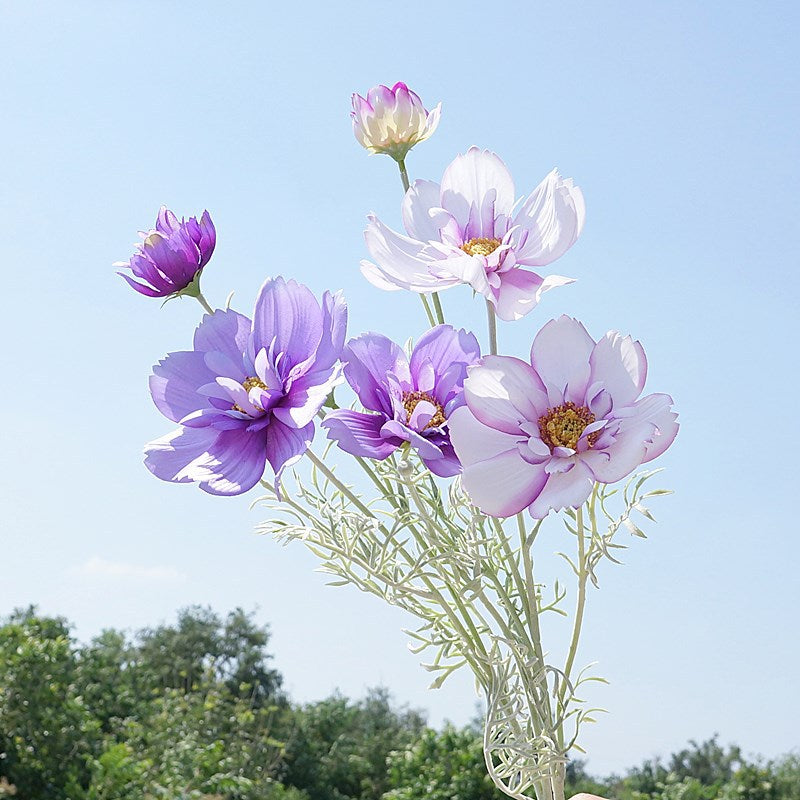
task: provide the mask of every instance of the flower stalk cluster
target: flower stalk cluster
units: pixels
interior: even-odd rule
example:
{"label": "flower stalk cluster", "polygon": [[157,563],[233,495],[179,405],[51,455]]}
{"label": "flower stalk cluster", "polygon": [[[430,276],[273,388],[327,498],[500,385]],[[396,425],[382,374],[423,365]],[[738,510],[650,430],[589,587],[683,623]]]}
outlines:
{"label": "flower stalk cluster", "polygon": [[[315,554],[334,585],[352,585],[410,613],[419,623],[408,635],[437,689],[456,669],[470,668],[487,705],[483,752],[490,777],[505,794],[519,800],[564,800],[565,765],[584,723],[593,722],[597,711],[582,699],[587,683],[602,680],[577,666],[589,586],[598,586],[597,569],[602,560],[617,561],[621,532],[642,536],[641,518],[653,520],[646,502],[664,491],[648,489],[654,471],[636,472],[667,449],[679,430],[669,395],[643,393],[648,365],[641,343],[613,331],[595,341],[579,321],[563,315],[541,326],[525,359],[499,353],[498,322],[518,321],[533,310],[546,292],[573,280],[536,271],[563,256],[581,234],[586,213],[581,190],[554,170],[529,194],[518,199],[509,170],[496,154],[473,147],[451,161],[440,182],[408,179],[406,155],[435,131],[441,108],[428,112],[417,95],[401,83],[353,96],[353,127],[356,140],[370,152],[390,155],[398,164],[403,190],[401,235],[370,214],[364,238],[371,260],[362,262],[362,274],[378,289],[418,293],[430,327],[404,349],[376,331],[347,338],[347,308],[341,293],[325,292],[319,301],[307,286],[279,277],[266,279],[250,317],[229,308],[214,310],[199,291],[199,277],[213,251],[217,236],[209,215],[183,222],[165,208],[127,266],[139,280],[122,275],[139,293],[155,297],[195,296],[207,312],[195,333],[192,349],[172,352],[154,367],[149,386],[156,406],[178,428],[145,446],[145,465],[163,481],[197,484],[212,495],[239,495],[261,485],[271,515],[259,528],[286,543],[299,540]],[[560,554],[576,585],[567,650],[559,657],[544,646],[541,621],[549,615],[569,618],[566,583],[538,575],[544,522],[561,517],[569,545]],[[439,293],[465,285],[482,298],[487,311],[487,354],[474,333],[447,325]],[[344,479],[335,452],[348,454],[352,472]],[[349,387],[352,401],[333,400],[334,388]],[[292,470],[304,458],[310,470]],[[320,451],[319,430],[329,440]]]}

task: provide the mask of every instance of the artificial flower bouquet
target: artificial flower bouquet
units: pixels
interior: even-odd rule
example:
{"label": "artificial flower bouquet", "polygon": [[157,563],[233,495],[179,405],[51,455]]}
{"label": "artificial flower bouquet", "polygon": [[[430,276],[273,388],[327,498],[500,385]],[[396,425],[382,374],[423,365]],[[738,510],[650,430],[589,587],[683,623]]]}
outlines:
{"label": "artificial flower bouquet", "polygon": [[[456,669],[469,667],[487,704],[483,750],[492,781],[510,797],[563,800],[566,762],[582,726],[595,712],[580,698],[585,682],[598,679],[575,665],[588,587],[602,558],[614,559],[621,531],[643,536],[637,518],[652,518],[645,502],[662,491],[648,488],[652,471],[635,472],[668,449],[679,430],[668,394],[643,394],[648,364],[640,342],[612,330],[596,340],[578,320],[562,315],[541,326],[524,358],[498,353],[497,319],[512,323],[532,312],[545,292],[572,280],[539,272],[570,249],[581,233],[585,215],[582,191],[554,170],[527,196],[518,198],[509,170],[496,154],[473,147],[451,161],[439,182],[408,179],[405,160],[412,147],[435,133],[441,108],[428,112],[417,95],[402,83],[353,96],[352,127],[360,145],[397,161],[404,190],[401,211],[405,233],[396,232],[373,215],[368,218],[363,276],[380,290],[418,293],[429,325],[404,348],[376,331],[347,338],[347,307],[341,293],[326,292],[320,299],[295,279],[269,278],[262,286],[250,318],[232,308],[214,309],[200,291],[200,277],[213,253],[217,235],[209,213],[182,221],[164,207],[121,274],[138,292],[151,297],[195,296],[207,312],[194,334],[192,349],[169,354],[154,367],[149,389],[157,408],[178,427],[145,447],[145,465],[158,479],[193,484],[214,495],[237,495],[260,487],[271,516],[259,527],[285,542],[299,540],[316,555],[335,585],[351,584],[411,613],[420,623],[410,634],[413,651],[423,653],[437,688]],[[555,664],[542,641],[541,619],[547,614],[565,615],[566,588],[537,575],[537,537],[545,518],[563,519],[566,559],[576,582],[568,649],[563,661]],[[439,293],[465,283],[486,308],[488,346],[483,351],[475,334],[446,323]],[[351,456],[334,467],[335,449]],[[310,467],[286,474],[303,459]]]}

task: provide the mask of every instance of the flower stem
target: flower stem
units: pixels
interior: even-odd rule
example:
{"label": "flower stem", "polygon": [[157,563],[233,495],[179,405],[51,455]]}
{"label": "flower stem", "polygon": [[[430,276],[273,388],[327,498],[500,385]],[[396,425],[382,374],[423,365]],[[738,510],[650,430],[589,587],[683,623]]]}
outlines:
{"label": "flower stem", "polygon": [[[576,516],[578,544],[578,593],[572,635],[563,674],[563,681],[559,694],[559,703],[562,715],[564,712],[564,702],[572,669],[575,659],[584,616],[586,593],[586,583],[588,575],[586,564],[585,529],[583,511],[583,506],[577,509]],[[559,731],[560,737],[563,737],[563,728]],[[563,745],[563,740],[558,743]]]}
{"label": "flower stem", "polygon": [[407,192],[410,187],[410,184],[406,167],[404,158],[397,161],[398,167],[400,172],[400,176],[403,187],[404,193]]}
{"label": "flower stem", "polygon": [[342,482],[338,478],[309,448],[306,454],[318,470],[324,474],[326,478],[342,492],[354,506],[367,516],[373,517],[374,515],[370,509]]}
{"label": "flower stem", "polygon": [[207,313],[212,314],[214,313],[214,309],[210,305],[198,287],[197,294],[195,295],[198,301]]}
{"label": "flower stem", "polygon": [[427,299],[425,295],[420,293],[419,295],[426,313],[430,326],[433,327],[437,324],[436,323],[429,304]]}
{"label": "flower stem", "polygon": [[444,324],[445,320],[441,303],[438,293],[434,292],[432,295],[434,307],[436,314],[437,320],[439,324]]}
{"label": "flower stem", "polygon": [[487,308],[488,326],[489,346],[491,354],[496,355],[498,351],[497,338],[496,316],[494,307],[487,298],[486,304]]}

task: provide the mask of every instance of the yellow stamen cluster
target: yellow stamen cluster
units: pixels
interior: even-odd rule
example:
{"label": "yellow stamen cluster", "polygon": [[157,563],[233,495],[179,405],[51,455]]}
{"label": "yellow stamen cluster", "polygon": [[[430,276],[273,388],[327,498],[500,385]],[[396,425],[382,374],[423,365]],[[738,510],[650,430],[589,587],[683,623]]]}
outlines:
{"label": "yellow stamen cluster", "polygon": [[419,391],[412,391],[403,394],[403,404],[409,419],[410,419],[418,403],[422,401],[426,401],[435,407],[435,413],[427,424],[423,430],[443,425],[446,421],[443,408],[432,396],[425,392]]}
{"label": "yellow stamen cluster", "polygon": [[[259,388],[266,391],[268,387],[261,379],[256,376],[252,376],[246,378],[242,383],[243,388],[248,392],[254,388]],[[237,404],[233,404],[232,409],[242,413],[248,413]],[[253,404],[256,409],[262,411],[265,410],[256,404]]]}
{"label": "yellow stamen cluster", "polygon": [[[595,415],[585,406],[576,406],[573,402],[569,401],[550,410],[538,420],[539,428],[542,441],[552,449],[556,447],[565,447],[576,450],[578,442],[586,427],[595,421]],[[595,432],[588,435],[587,440],[588,446],[592,448],[599,436],[599,432]]]}
{"label": "yellow stamen cluster", "polygon": [[478,238],[473,238],[461,245],[461,249],[469,255],[487,256],[494,252],[501,244],[501,239],[495,238],[490,238],[480,237]]}

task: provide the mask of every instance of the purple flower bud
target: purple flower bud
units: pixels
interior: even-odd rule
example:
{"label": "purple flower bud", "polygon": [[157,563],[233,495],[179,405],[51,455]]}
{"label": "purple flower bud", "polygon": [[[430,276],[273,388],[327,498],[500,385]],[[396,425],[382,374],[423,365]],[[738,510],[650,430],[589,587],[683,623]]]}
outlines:
{"label": "purple flower bud", "polygon": [[114,266],[129,269],[137,280],[123,273],[119,273],[137,292],[150,297],[171,297],[184,291],[190,286],[212,256],[216,241],[216,231],[208,211],[204,212],[199,222],[195,217],[179,220],[173,212],[162,205],[157,218],[155,228],[147,233],[141,231],[142,243],[136,246],[137,251],[128,262],[116,262]]}
{"label": "purple flower bud", "polygon": [[426,139],[432,135],[439,123],[441,104],[428,113],[420,98],[403,83],[398,81],[391,89],[382,85],[370,89],[365,98],[355,93],[352,98],[353,111],[351,112],[354,134],[359,143],[372,153],[385,153],[400,162],[415,144]]}

